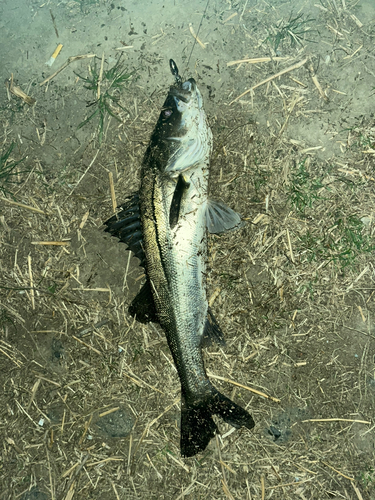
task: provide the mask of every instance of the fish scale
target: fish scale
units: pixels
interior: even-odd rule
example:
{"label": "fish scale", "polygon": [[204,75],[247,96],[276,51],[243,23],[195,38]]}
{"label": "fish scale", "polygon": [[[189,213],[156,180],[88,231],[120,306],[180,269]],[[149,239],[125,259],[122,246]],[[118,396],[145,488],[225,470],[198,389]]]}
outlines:
{"label": "fish scale", "polygon": [[[200,339],[203,329],[208,308],[204,283],[206,252],[198,252],[201,247],[206,248],[205,208],[200,197],[192,190],[189,194],[189,203],[184,203],[188,216],[181,216],[178,224],[174,230],[170,229],[168,222],[169,207],[167,203],[160,203],[160,199],[165,200],[171,199],[175,185],[173,180],[160,185],[163,174],[156,170],[154,181],[148,172],[144,176],[140,192],[141,212],[147,213],[152,210],[148,205],[152,203],[158,206],[152,208],[154,218],[146,217],[142,224],[144,234],[147,274],[151,282],[160,323],[165,331],[170,348],[186,393],[191,394],[197,391],[200,381],[205,378],[203,362],[196,363],[202,356],[196,357],[200,347]],[[150,196],[150,182],[154,184],[154,195]]]}

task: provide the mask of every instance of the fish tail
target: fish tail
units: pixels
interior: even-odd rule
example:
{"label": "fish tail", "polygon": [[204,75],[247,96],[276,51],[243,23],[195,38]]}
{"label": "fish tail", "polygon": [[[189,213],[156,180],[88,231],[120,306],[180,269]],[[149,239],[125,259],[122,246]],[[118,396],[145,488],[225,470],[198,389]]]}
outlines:
{"label": "fish tail", "polygon": [[190,457],[204,450],[217,431],[217,427],[212,417],[213,414],[219,415],[226,422],[236,428],[244,427],[251,429],[254,427],[255,423],[251,415],[244,409],[212,387],[212,392],[209,397],[192,404],[189,404],[184,396],[182,396],[181,425],[181,454],[186,457]]}

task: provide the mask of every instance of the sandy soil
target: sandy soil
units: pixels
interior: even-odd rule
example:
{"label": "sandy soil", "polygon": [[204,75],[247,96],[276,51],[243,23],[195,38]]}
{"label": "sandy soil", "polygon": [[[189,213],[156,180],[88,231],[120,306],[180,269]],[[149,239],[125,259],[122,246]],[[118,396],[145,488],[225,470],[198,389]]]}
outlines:
{"label": "sandy soil", "polygon": [[[34,0],[3,0],[0,4],[0,72],[1,157],[14,145],[6,164],[0,164],[0,354],[0,499],[233,499],[375,499],[375,446],[374,423],[375,387],[374,269],[375,101],[375,5],[372,0],[271,1],[210,1],[205,15],[206,2],[69,0],[38,2]],[[156,326],[135,324],[126,309],[143,281],[143,271],[125,247],[103,232],[102,224],[113,212],[109,177],[111,173],[118,204],[138,188],[140,163],[172,78],[168,61],[172,56],[184,77],[194,76],[201,90],[215,141],[211,167],[211,193],[241,213],[247,224],[237,233],[209,239],[208,296],[228,342],[225,350],[214,346],[204,352],[208,374],[220,390],[250,411],[257,423],[254,431],[236,431],[219,420],[220,435],[196,458],[184,459],[179,454],[180,387],[163,332]],[[101,142],[98,115],[79,127],[97,108],[97,96],[84,85],[94,65],[106,72],[119,61],[132,77],[119,89],[109,89],[112,99],[104,116]],[[37,102],[30,107],[17,95],[16,85]],[[45,66],[59,42],[64,45],[52,67]],[[74,60],[54,77],[43,83],[72,56],[91,56]],[[11,178],[4,176],[5,167],[19,160]],[[189,23],[197,33],[200,23],[199,42],[195,46]]]}

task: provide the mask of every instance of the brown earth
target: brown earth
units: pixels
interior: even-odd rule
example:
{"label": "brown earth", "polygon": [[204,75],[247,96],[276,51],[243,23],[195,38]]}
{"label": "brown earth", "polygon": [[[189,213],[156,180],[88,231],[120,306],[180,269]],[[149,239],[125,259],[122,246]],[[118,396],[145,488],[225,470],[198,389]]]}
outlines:
{"label": "brown earth", "polygon": [[[206,2],[149,2],[146,9],[136,1],[3,1],[0,6],[2,80],[9,83],[0,87],[1,155],[15,142],[8,162],[19,161],[12,185],[0,176],[0,185],[4,190],[0,203],[0,439],[0,499],[246,499],[375,499],[375,359],[374,298],[375,72],[375,6],[371,0],[323,0],[316,2],[211,1],[202,20]],[[184,460],[179,453],[180,386],[166,341],[158,326],[136,324],[126,311],[143,280],[143,271],[128,251],[103,232],[102,224],[113,212],[108,180],[111,172],[118,204],[138,188],[140,162],[172,78],[167,61],[172,56],[185,77],[193,76],[201,89],[215,142],[211,168],[211,193],[241,213],[247,224],[238,232],[209,239],[208,297],[228,342],[225,349],[213,347],[205,351],[206,368],[217,388],[250,411],[256,422],[255,430],[235,430],[218,420],[221,433],[201,455]],[[39,84],[71,56],[96,53],[99,68],[104,52],[104,70],[114,66],[120,52],[125,67],[135,72],[110,109],[119,119],[106,115],[103,141],[99,146],[95,117],[79,130],[77,126],[95,110],[95,98],[76,74],[87,77],[94,58],[75,61],[44,85]],[[37,101],[32,108],[8,91],[12,72],[15,84]],[[65,45],[51,69],[45,65],[59,41]],[[193,45],[189,22],[196,32],[202,19],[199,37],[207,46]],[[244,62],[226,66],[231,61],[259,57],[270,58],[269,62]],[[237,99],[246,90],[287,69],[284,73]],[[51,11],[60,37],[54,33]]]}

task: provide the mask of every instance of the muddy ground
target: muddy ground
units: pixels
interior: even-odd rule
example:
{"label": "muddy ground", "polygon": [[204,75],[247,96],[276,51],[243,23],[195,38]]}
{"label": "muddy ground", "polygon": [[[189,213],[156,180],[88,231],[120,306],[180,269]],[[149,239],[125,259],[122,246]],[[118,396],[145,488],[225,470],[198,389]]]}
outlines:
{"label": "muddy ground", "polygon": [[[375,350],[374,306],[375,66],[375,6],[371,0],[271,1],[218,1],[202,2],[59,1],[5,0],[0,4],[1,67],[0,108],[1,123],[0,216],[0,437],[0,499],[243,499],[375,499]],[[254,431],[236,430],[218,420],[221,433],[205,452],[186,460],[179,453],[180,386],[164,334],[157,325],[138,325],[126,310],[143,281],[143,271],[125,247],[103,232],[103,223],[113,212],[109,174],[118,204],[138,188],[140,163],[172,78],[167,60],[172,56],[184,77],[194,76],[202,93],[214,138],[211,172],[211,195],[240,212],[247,223],[238,232],[209,238],[208,297],[226,337],[226,348],[211,347],[205,351],[206,368],[215,386],[254,415]],[[95,67],[104,74],[116,65],[131,76],[118,88],[101,86],[110,96],[101,128],[98,114],[78,128],[98,107],[98,94],[86,88],[84,78],[92,78]],[[59,42],[64,45],[53,66],[45,66]],[[71,61],[61,72],[43,84],[71,56],[91,56]],[[18,94],[17,86],[37,102],[29,107]],[[196,34],[202,22],[195,47],[189,22]]]}

